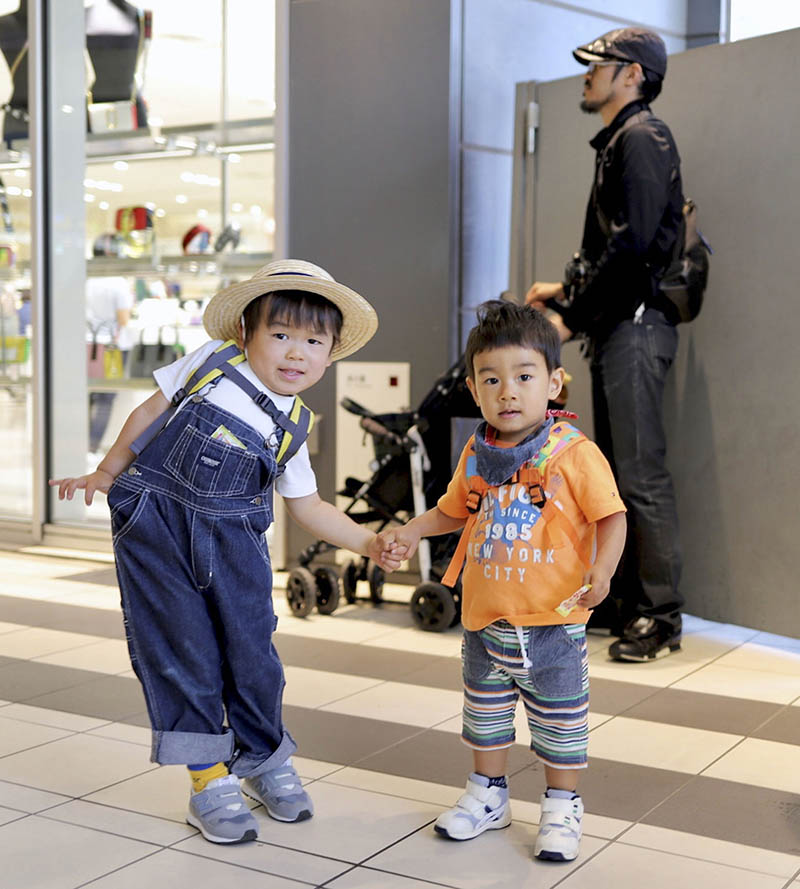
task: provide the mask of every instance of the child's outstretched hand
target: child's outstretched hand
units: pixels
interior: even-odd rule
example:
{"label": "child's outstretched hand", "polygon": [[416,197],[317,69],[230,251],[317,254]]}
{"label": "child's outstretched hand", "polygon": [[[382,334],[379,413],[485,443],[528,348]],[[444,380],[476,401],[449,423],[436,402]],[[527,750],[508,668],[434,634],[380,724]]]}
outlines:
{"label": "child's outstretched hand", "polygon": [[66,499],[72,500],[76,490],[83,489],[85,493],[84,499],[86,504],[91,505],[95,492],[107,493],[114,480],[113,476],[107,472],[97,469],[92,473],[74,478],[50,479],[48,483],[52,488],[58,486],[58,496],[60,500]]}

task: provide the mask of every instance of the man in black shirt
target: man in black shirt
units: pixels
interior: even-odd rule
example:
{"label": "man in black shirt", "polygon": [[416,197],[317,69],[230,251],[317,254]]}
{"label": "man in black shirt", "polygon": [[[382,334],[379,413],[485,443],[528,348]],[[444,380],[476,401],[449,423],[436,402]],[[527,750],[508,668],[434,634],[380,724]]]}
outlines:
{"label": "man in black shirt", "polygon": [[587,340],[591,366],[595,438],[614,470],[628,513],[628,542],[608,599],[597,609],[592,622],[609,626],[620,638],[611,645],[609,655],[618,660],[646,661],[680,648],[682,597],[678,590],[681,562],[673,483],[664,463],[666,447],[662,416],[664,382],[677,350],[676,313],[661,294],[657,283],[669,264],[681,226],[683,200],[679,156],[669,128],[651,113],[649,103],[659,94],[667,63],[665,44],[655,33],[641,28],[617,29],[573,51],[576,59],[587,66],[581,108],[588,113],[599,113],[606,126],[590,142],[597,153],[594,183],[587,207],[580,259],[564,283],[535,282],[525,300],[547,311],[564,341],[580,334]]}

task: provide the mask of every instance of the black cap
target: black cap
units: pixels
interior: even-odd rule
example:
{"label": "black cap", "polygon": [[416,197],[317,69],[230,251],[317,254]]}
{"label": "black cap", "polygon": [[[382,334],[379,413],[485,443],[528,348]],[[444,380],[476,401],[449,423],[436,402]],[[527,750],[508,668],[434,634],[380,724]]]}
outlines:
{"label": "black cap", "polygon": [[611,31],[589,43],[578,47],[572,54],[579,63],[586,65],[597,61],[618,60],[639,64],[644,68],[661,78],[665,76],[667,65],[666,47],[660,36],[647,29],[636,27],[628,27]]}

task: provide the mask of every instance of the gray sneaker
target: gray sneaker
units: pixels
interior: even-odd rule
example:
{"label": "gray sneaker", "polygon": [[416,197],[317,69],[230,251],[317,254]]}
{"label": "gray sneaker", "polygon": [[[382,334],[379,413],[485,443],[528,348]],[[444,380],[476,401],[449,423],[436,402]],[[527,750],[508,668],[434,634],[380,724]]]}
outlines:
{"label": "gray sneaker", "polygon": [[303,788],[290,758],[281,766],[245,779],[244,784],[245,794],[262,803],[271,818],[286,822],[297,822],[310,819],[313,814],[313,803]]}
{"label": "gray sneaker", "polygon": [[258,826],[242,795],[239,780],[234,774],[211,780],[201,792],[190,792],[189,809],[186,818],[187,822],[199,830],[206,839],[212,842],[229,844],[255,840],[258,834]]}

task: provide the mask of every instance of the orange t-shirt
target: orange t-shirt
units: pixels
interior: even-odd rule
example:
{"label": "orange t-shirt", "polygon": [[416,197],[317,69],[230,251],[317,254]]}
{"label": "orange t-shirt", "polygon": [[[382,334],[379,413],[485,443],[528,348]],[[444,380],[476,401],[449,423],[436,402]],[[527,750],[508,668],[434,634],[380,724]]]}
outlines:
{"label": "orange t-shirt", "polygon": [[[525,484],[506,484],[492,487],[484,496],[469,536],[462,585],[462,624],[468,630],[479,630],[502,618],[516,626],[540,626],[587,622],[590,610],[574,609],[565,617],[554,609],[581,586],[586,569],[568,535],[553,522],[541,521],[541,510],[531,503]],[[572,526],[583,551],[594,552],[595,522],[612,514],[625,511],[610,466],[596,445],[582,436],[578,441],[552,457],[544,465],[542,483],[547,496]],[[466,502],[470,488],[468,478],[477,474],[471,439],[462,453],[458,466],[445,494],[438,501],[438,508],[449,517],[469,518]]]}

